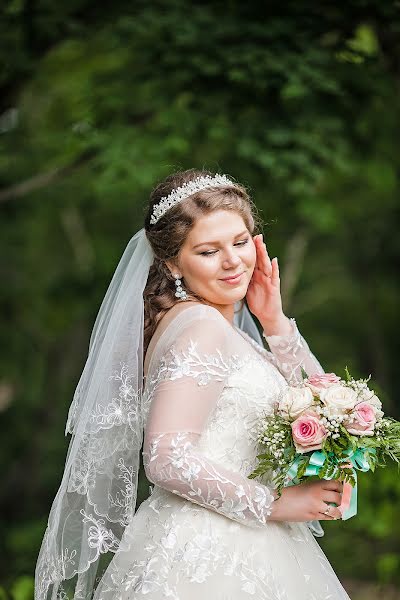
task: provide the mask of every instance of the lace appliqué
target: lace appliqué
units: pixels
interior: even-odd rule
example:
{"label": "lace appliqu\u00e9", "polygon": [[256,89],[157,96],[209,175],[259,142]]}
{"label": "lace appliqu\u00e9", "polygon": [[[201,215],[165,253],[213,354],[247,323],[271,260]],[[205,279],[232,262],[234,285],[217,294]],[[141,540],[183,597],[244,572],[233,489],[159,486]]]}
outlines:
{"label": "lace appliqu\u00e9", "polygon": [[210,460],[199,451],[193,443],[193,435],[185,432],[181,432],[173,434],[160,434],[153,437],[147,451],[142,454],[147,477],[156,484],[192,502],[211,509],[224,515],[231,519],[254,526],[261,526],[265,524],[271,512],[271,508],[274,498],[268,488],[253,481],[248,480],[239,473],[232,472],[222,466]]}
{"label": "lace appliqu\u00e9", "polygon": [[323,373],[323,369],[311,352],[306,342],[299,332],[295,319],[291,317],[290,322],[292,327],[292,331],[289,335],[279,336],[277,335],[267,336],[264,331],[263,336],[269,346],[274,358],[274,363],[284,376],[289,383],[294,383],[302,381],[302,368],[309,374]]}
{"label": "lace appliqu\u00e9", "polygon": [[94,548],[96,552],[96,555],[93,561],[98,559],[99,555],[111,551],[116,552],[119,546],[119,540],[110,529],[105,528],[105,519],[96,519],[91,515],[86,514],[84,510],[79,511],[83,517],[82,523],[92,523],[88,530],[88,544],[90,548]]}
{"label": "lace appliqu\u00e9", "polygon": [[214,354],[200,353],[197,348],[197,343],[190,339],[187,347],[178,351],[174,345],[169,349],[165,356],[161,358],[158,367],[152,375],[149,374],[145,379],[145,385],[142,397],[142,412],[143,424],[145,424],[150,404],[159,383],[170,380],[171,381],[187,377],[194,378],[199,386],[206,386],[213,381],[223,382],[232,373],[243,367],[252,357],[248,356],[242,357],[237,354],[232,354],[228,356],[224,356],[218,348]]}
{"label": "lace appliqu\u00e9", "polygon": [[109,377],[109,380],[119,381],[118,396],[113,398],[106,406],[97,405],[91,414],[90,421],[96,427],[103,429],[128,424],[132,431],[136,431],[138,419],[139,395],[133,388],[130,382],[133,376],[128,373],[128,367],[124,362],[121,366],[120,372],[116,371]]}
{"label": "lace appliqu\u00e9", "polygon": [[224,357],[218,348],[215,354],[209,354],[199,353],[197,349],[197,343],[191,340],[186,350],[177,351],[174,346],[170,348],[167,356],[162,359],[160,365],[157,377],[162,380],[166,379],[173,380],[188,376],[192,377],[197,380],[198,385],[207,385],[211,380],[222,381],[232,370],[236,370],[243,365],[243,360],[236,354]]}
{"label": "lace appliqu\u00e9", "polygon": [[[64,484],[71,497],[71,507],[62,518],[75,521],[74,527],[84,529],[87,533],[81,545],[75,547],[73,541],[66,547],[60,549],[57,557],[54,547],[50,548],[48,541],[51,537],[51,519],[45,534],[37,567],[37,597],[45,598],[49,587],[53,584],[57,586],[57,592],[62,600],[63,589],[61,582],[85,571],[90,564],[98,560],[101,554],[118,551],[122,531],[130,522],[134,513],[136,498],[136,483],[139,466],[139,454],[142,441],[142,424],[139,397],[131,384],[132,377],[126,364],[121,362],[120,371],[115,371],[107,378],[116,385],[110,384],[110,400],[104,405],[97,404],[87,417],[85,433],[81,435],[80,444],[75,453],[75,458],[66,472],[67,478]],[[77,414],[77,402],[70,411],[71,418]],[[87,510],[88,506],[92,508],[93,513]]]}

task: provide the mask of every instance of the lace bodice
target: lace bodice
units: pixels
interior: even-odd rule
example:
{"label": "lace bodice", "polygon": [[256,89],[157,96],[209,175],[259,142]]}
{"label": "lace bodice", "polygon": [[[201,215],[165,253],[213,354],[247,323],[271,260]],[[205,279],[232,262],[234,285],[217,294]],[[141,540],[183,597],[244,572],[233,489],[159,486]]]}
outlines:
{"label": "lace bodice", "polygon": [[204,305],[196,305],[185,309],[169,324],[156,345],[149,366],[143,396],[143,409],[145,432],[143,457],[146,476],[156,486],[178,495],[185,499],[252,527],[264,527],[270,515],[276,493],[268,483],[248,479],[248,475],[256,465],[258,429],[262,415],[271,412],[279,394],[288,382],[301,377],[301,367],[311,374],[323,371],[297,329],[296,323],[292,320],[292,333],[284,337],[274,336],[266,337],[270,351],[264,349],[247,335],[233,326],[214,308]]}

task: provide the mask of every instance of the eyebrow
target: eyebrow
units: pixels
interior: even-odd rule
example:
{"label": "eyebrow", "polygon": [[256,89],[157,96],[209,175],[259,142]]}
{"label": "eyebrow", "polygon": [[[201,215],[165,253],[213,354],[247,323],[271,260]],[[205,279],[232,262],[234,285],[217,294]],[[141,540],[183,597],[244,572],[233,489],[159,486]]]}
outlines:
{"label": "eyebrow", "polygon": [[[205,241],[207,242],[203,242],[192,247],[192,249],[195,249],[201,246],[209,244],[210,245],[215,245],[219,243],[219,241]],[[247,229],[242,232],[234,236],[234,240],[235,239],[249,233]]]}

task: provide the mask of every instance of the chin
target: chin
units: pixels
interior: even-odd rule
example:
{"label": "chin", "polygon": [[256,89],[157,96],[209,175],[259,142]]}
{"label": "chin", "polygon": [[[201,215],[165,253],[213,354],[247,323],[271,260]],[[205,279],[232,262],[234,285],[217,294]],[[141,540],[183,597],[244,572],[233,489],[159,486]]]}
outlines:
{"label": "chin", "polygon": [[211,297],[203,296],[206,301],[218,305],[223,306],[228,305],[232,305],[244,299],[246,295],[246,291],[242,291],[236,290],[235,293],[223,295],[216,295]]}
{"label": "chin", "polygon": [[221,306],[234,304],[244,299],[247,293],[249,282],[245,282],[245,284],[235,287],[228,291],[223,291],[220,289],[211,290],[208,288],[202,291],[201,289],[195,290],[206,302]]}

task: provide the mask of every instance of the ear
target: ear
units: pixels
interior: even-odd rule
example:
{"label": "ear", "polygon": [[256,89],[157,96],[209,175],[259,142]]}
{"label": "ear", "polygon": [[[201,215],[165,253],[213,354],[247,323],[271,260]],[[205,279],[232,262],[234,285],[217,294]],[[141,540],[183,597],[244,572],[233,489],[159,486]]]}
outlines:
{"label": "ear", "polygon": [[181,272],[179,268],[175,262],[173,261],[166,261],[165,263],[167,267],[172,275],[173,276],[177,274],[178,274],[179,278],[181,278]]}

